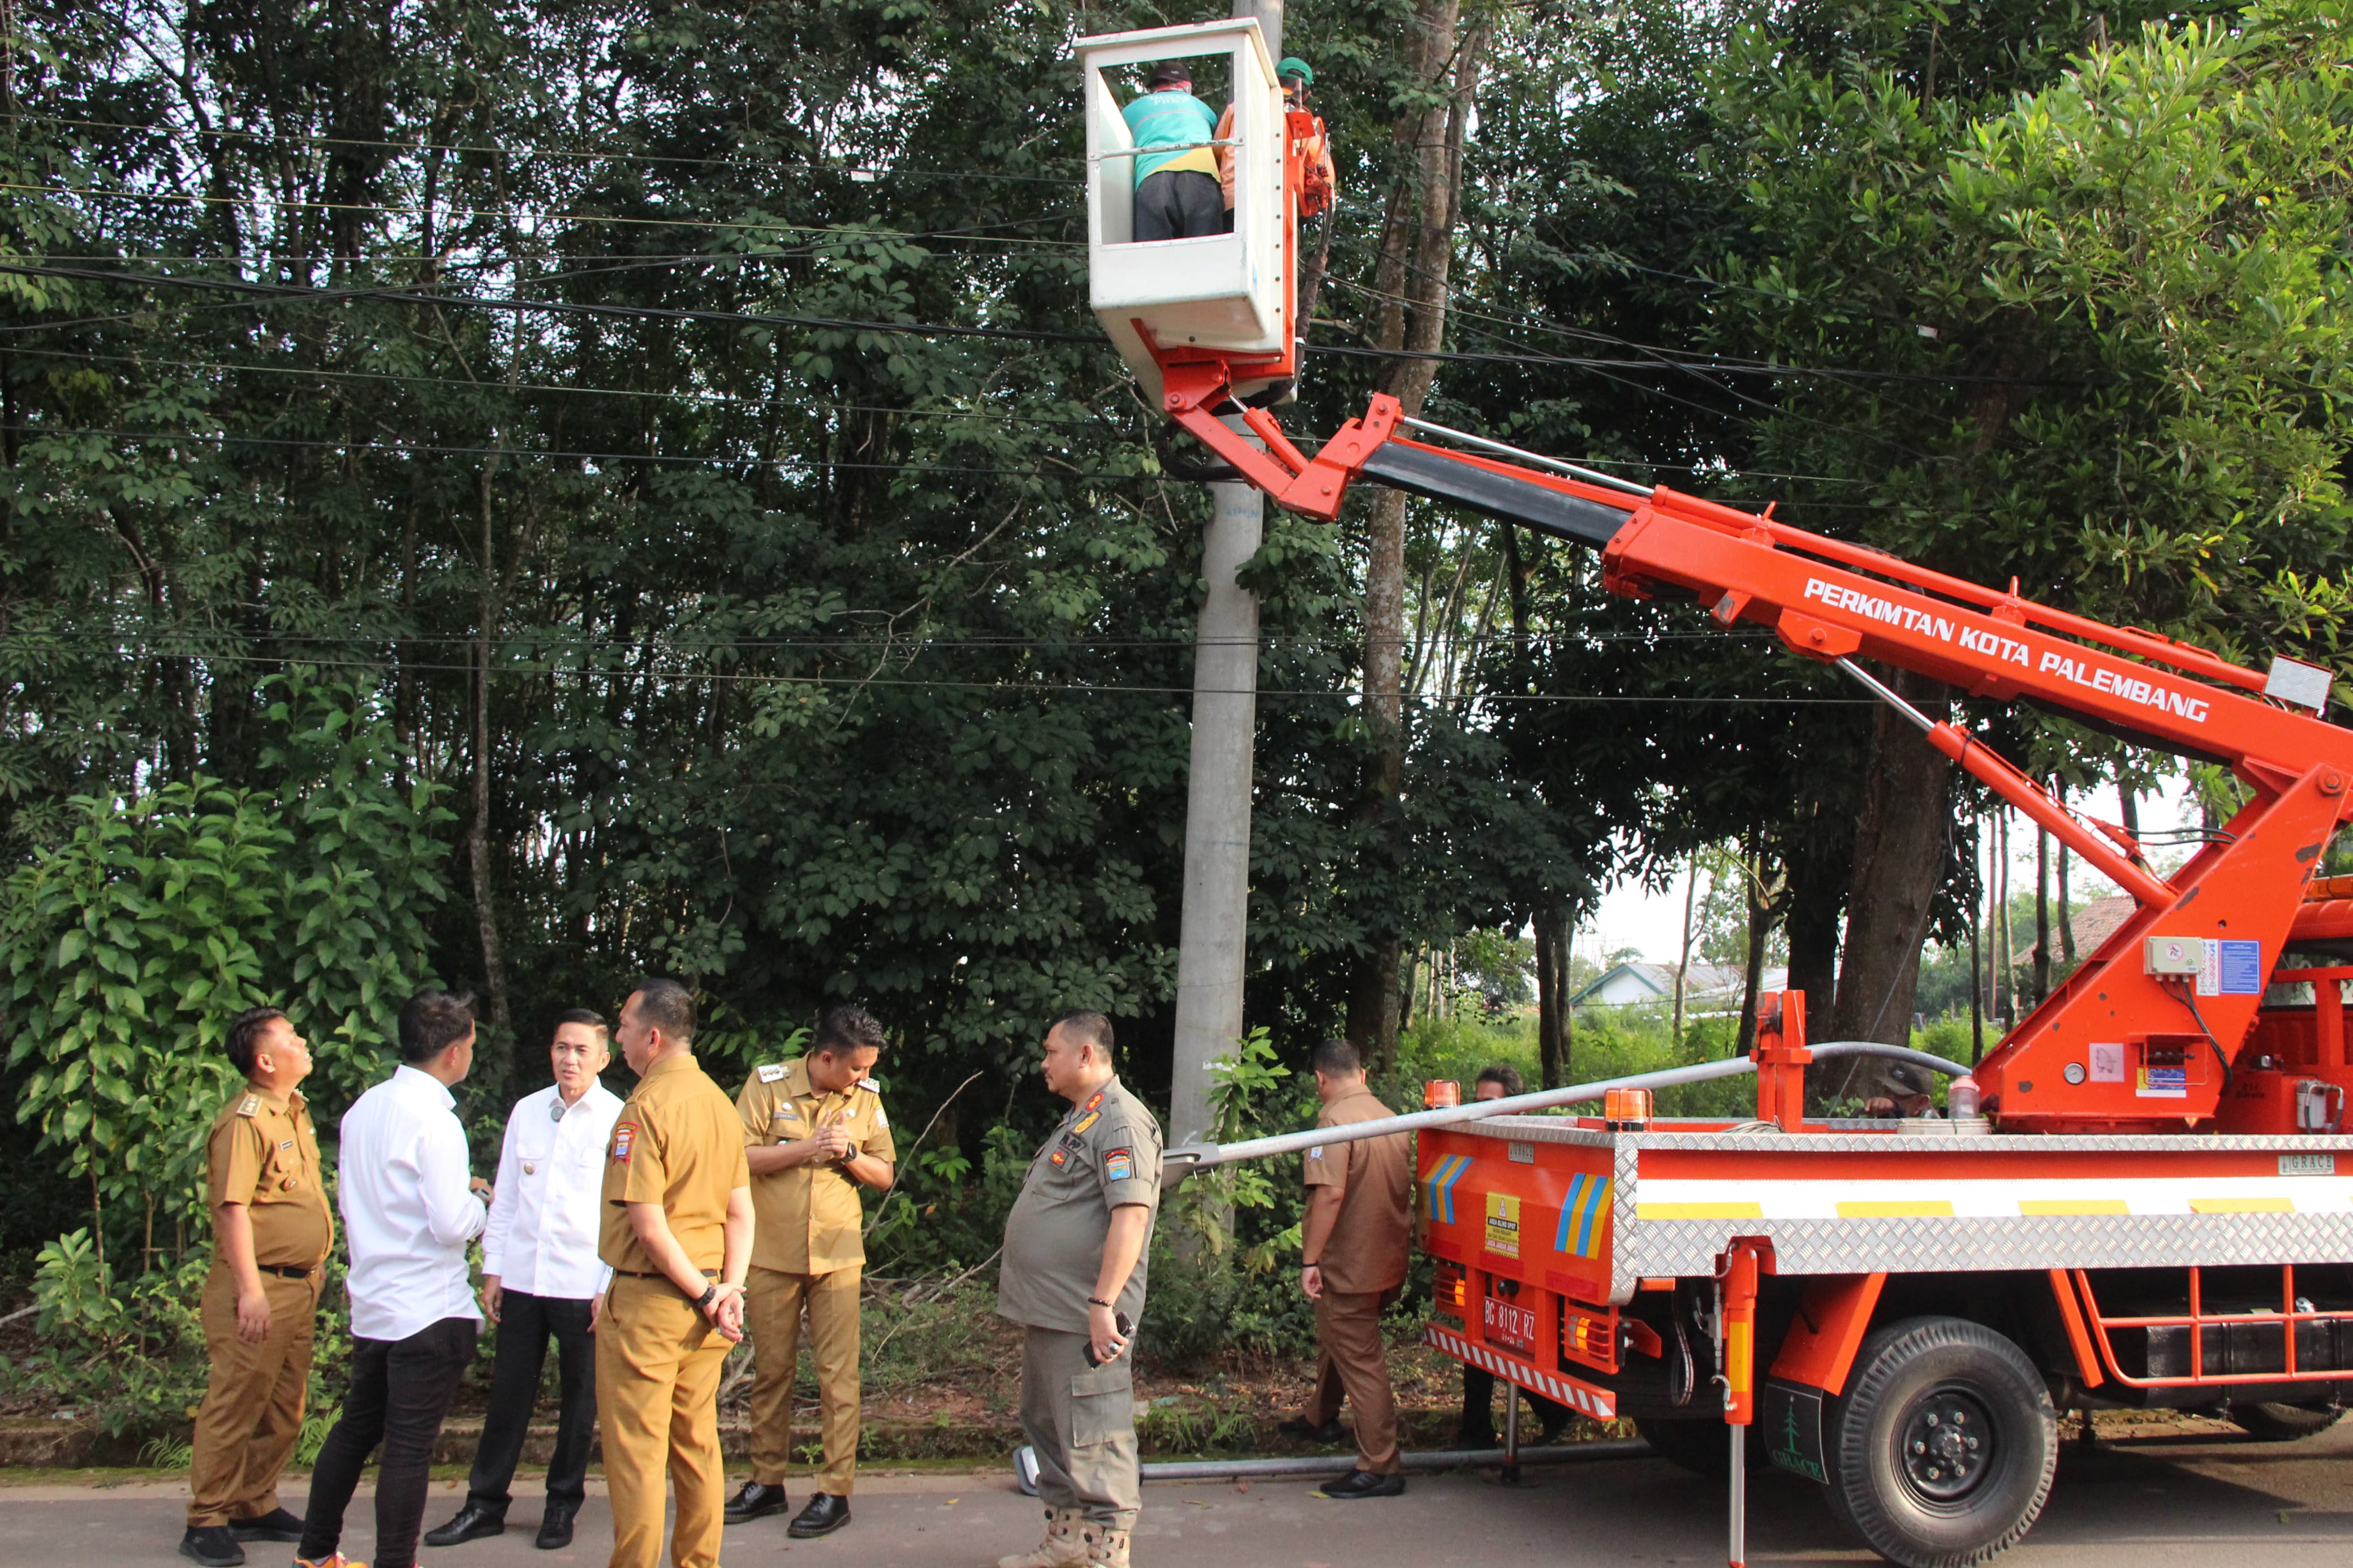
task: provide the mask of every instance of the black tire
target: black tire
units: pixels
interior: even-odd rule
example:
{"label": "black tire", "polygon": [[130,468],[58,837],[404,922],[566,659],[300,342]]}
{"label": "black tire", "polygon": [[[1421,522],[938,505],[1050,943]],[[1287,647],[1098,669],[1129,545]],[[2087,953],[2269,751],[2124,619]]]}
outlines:
{"label": "black tire", "polygon": [[1954,1318],[1914,1318],[1873,1332],[1860,1350],[1845,1392],[1826,1415],[1827,1493],[1833,1510],[1868,1546],[1902,1568],[1959,1568],[1985,1561],[2020,1541],[2032,1526],[2049,1493],[2059,1446],[2057,1416],[2041,1373],[2013,1342],[1982,1325]]}
{"label": "black tire", "polygon": [[[1729,1474],[1729,1428],[1721,1419],[1644,1417],[1637,1420],[1638,1432],[1662,1457],[1695,1475],[1720,1481]],[[1769,1464],[1761,1435],[1752,1428],[1745,1447],[1746,1468],[1752,1473],[1763,1470]]]}
{"label": "black tire", "polygon": [[2256,1439],[2270,1442],[2293,1441],[2316,1435],[2334,1426],[2345,1413],[2340,1406],[2327,1403],[2298,1405],[2266,1402],[2232,1405],[2227,1418]]}

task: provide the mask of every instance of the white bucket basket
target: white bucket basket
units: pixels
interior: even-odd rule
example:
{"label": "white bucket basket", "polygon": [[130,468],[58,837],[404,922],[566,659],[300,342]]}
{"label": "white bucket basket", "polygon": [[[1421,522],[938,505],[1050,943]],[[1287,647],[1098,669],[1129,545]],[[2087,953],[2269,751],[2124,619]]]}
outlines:
{"label": "white bucket basket", "polygon": [[[1162,394],[1162,376],[1134,324],[1139,320],[1164,348],[1190,344],[1241,353],[1280,354],[1289,333],[1282,143],[1285,123],[1282,92],[1256,19],[1231,20],[1092,37],[1078,43],[1087,127],[1089,252],[1092,309],[1147,395],[1157,405]],[[1234,106],[1235,226],[1231,234],[1141,243],[1133,241],[1134,184],[1133,141],[1122,113],[1124,100],[1105,73],[1166,58],[1229,58]]]}

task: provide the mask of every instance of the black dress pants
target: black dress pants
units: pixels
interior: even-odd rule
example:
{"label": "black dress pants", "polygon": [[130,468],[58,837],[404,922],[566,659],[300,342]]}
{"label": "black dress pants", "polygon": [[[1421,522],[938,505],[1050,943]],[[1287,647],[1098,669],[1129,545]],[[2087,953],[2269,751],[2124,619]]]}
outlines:
{"label": "black dress pants", "polygon": [[381,1568],[414,1568],[429,1481],[433,1449],[456,1387],[474,1353],[479,1325],[470,1318],[445,1318],[402,1340],[389,1341],[353,1337],[349,1383],[342,1410],[315,1462],[299,1556],[314,1563],[332,1555],[340,1544],[345,1512],[369,1455],[382,1445],[375,1500],[375,1535],[373,1562]]}
{"label": "black dress pants", "polygon": [[547,1477],[546,1494],[551,1503],[565,1502],[576,1507],[584,1498],[586,1466],[596,1426],[594,1338],[590,1331],[590,1300],[545,1297],[507,1289],[502,1296],[489,1405],[470,1479],[470,1500],[502,1517],[511,1501],[510,1484],[522,1449],[538,1395],[548,1341],[552,1336],[557,1348],[559,1389],[557,1437]]}
{"label": "black dress pants", "polygon": [[1220,183],[1215,176],[1194,170],[1163,170],[1149,174],[1136,188],[1133,238],[1141,242],[1218,235],[1229,231]]}

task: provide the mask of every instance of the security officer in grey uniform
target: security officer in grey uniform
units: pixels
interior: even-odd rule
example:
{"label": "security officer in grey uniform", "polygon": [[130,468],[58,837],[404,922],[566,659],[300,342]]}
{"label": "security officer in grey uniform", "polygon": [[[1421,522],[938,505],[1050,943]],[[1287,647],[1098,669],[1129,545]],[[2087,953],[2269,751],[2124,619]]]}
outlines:
{"label": "security officer in grey uniform", "polygon": [[1162,1134],[1155,1116],[1113,1075],[1112,1023],[1100,1012],[1073,1011],[1055,1022],[1045,1039],[1043,1071],[1048,1089],[1072,1104],[1033,1160],[1006,1228],[997,1311],[1024,1328],[1021,1422],[1039,1463],[1038,1492],[1047,1506],[1048,1534],[1032,1552],[999,1560],[999,1568],[1126,1568],[1141,1499],[1128,1337],[1143,1317],[1149,1242],[1159,1198]]}

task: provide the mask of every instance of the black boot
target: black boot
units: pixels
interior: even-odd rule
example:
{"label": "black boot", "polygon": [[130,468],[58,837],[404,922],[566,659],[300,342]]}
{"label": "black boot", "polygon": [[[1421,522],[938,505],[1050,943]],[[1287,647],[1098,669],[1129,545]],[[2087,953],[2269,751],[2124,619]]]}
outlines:
{"label": "black boot", "polygon": [[550,1498],[547,1501],[533,1545],[540,1550],[557,1550],[568,1546],[573,1540],[575,1518],[581,1505],[580,1500]]}
{"label": "black boot", "polygon": [[809,1539],[828,1534],[849,1522],[850,1511],[847,1497],[820,1492],[815,1494],[788,1527],[788,1536],[795,1539]]}
{"label": "black boot", "polygon": [[247,1519],[231,1519],[228,1527],[237,1541],[247,1542],[300,1542],[303,1531],[303,1521],[281,1507],[268,1514]]}
{"label": "black boot", "polygon": [[179,1548],[180,1553],[208,1568],[236,1568],[246,1562],[246,1554],[227,1525],[187,1527]]}
{"label": "black boot", "polygon": [[441,1526],[426,1533],[423,1539],[426,1545],[438,1548],[453,1546],[475,1540],[493,1537],[503,1533],[506,1528],[502,1511],[470,1498],[452,1519]]}
{"label": "black boot", "polygon": [[734,1524],[785,1511],[788,1506],[787,1493],[784,1486],[765,1484],[747,1479],[735,1496],[728,1500],[723,1509],[724,1523]]}

